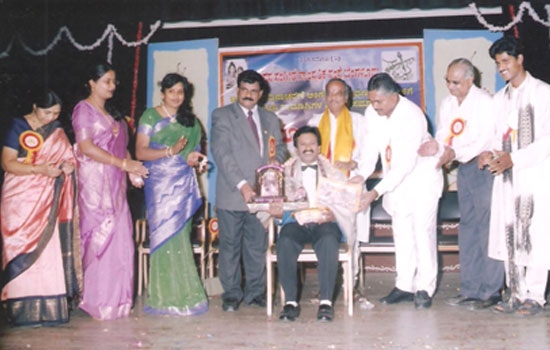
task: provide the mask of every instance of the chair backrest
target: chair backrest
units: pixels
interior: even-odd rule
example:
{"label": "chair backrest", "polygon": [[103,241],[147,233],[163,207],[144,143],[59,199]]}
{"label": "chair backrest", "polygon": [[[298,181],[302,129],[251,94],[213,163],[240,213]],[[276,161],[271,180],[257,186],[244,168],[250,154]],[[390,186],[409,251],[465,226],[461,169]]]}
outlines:
{"label": "chair backrest", "polygon": [[[380,198],[371,204],[370,216],[371,220],[371,225],[378,224],[390,224],[392,219],[391,217],[382,206],[382,195]],[[381,178],[374,178],[372,179],[367,179],[366,184],[368,190],[372,190],[381,180]]]}
{"label": "chair backrest", "polygon": [[444,191],[439,201],[438,218],[438,222],[458,222],[460,219],[460,213],[458,199],[458,193],[455,191]]}
{"label": "chair backrest", "polygon": [[[458,222],[460,219],[460,213],[458,201],[458,193],[455,191],[444,191],[439,201],[438,208],[438,223],[445,222]],[[371,204],[371,224],[387,224],[391,223],[391,217],[384,209],[382,205],[382,195],[380,198]],[[377,183],[382,179],[379,178],[367,180],[367,188],[370,190],[375,187]]]}
{"label": "chair backrest", "polygon": [[194,245],[198,242],[203,246],[206,242],[206,226],[208,222],[208,202],[204,198],[203,203],[199,209],[194,215],[192,219],[192,224],[193,228],[191,234],[191,239]]}

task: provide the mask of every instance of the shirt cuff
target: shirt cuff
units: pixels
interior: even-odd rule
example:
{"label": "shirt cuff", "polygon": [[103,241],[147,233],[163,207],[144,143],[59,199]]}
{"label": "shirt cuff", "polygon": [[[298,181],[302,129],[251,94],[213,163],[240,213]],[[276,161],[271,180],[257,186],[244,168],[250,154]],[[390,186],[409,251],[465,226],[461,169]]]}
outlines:
{"label": "shirt cuff", "polygon": [[243,179],[244,180],[242,180],[238,183],[236,187],[237,187],[238,190],[242,190],[241,189],[247,182],[247,181]]}

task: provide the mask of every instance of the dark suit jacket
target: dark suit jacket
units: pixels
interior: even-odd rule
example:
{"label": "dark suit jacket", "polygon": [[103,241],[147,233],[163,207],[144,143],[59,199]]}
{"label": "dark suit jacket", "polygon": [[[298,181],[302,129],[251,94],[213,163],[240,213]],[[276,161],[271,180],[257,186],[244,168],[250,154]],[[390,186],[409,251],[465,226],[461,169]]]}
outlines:
{"label": "dark suit jacket", "polygon": [[253,188],[255,183],[255,172],[257,168],[268,163],[269,159],[269,140],[272,135],[275,139],[276,149],[275,157],[282,164],[286,158],[287,152],[282,140],[281,125],[277,115],[262,108],[258,108],[262,138],[263,156],[261,156],[247,118],[239,104],[236,102],[230,105],[218,108],[212,113],[212,123],[210,140],[212,154],[217,167],[216,190],[216,207],[225,210],[248,211],[248,207],[236,185],[244,178]]}

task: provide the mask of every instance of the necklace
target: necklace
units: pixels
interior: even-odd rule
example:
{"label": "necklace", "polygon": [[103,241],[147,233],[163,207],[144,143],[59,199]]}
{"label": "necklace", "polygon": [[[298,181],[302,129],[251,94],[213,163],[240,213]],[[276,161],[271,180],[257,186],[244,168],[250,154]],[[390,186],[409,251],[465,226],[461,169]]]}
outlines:
{"label": "necklace", "polygon": [[161,103],[161,106],[163,110],[170,119],[171,124],[176,122],[177,111],[175,115],[171,115],[166,108],[164,104],[165,103]]}

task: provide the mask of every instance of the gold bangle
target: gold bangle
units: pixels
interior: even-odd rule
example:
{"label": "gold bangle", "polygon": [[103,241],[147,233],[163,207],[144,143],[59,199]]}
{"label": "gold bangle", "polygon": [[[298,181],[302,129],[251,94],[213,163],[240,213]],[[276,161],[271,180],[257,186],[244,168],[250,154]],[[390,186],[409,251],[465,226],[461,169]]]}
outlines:
{"label": "gold bangle", "polygon": [[165,157],[168,157],[169,155],[169,147],[166,147],[165,150]]}
{"label": "gold bangle", "polygon": [[123,171],[126,171],[127,169],[127,160],[126,158],[122,160],[122,167],[121,167]]}
{"label": "gold bangle", "polygon": [[168,150],[169,156],[173,156],[173,154],[172,147],[169,147]]}
{"label": "gold bangle", "polygon": [[35,167],[32,163],[31,166],[31,174],[35,174],[36,172],[35,171]]}

